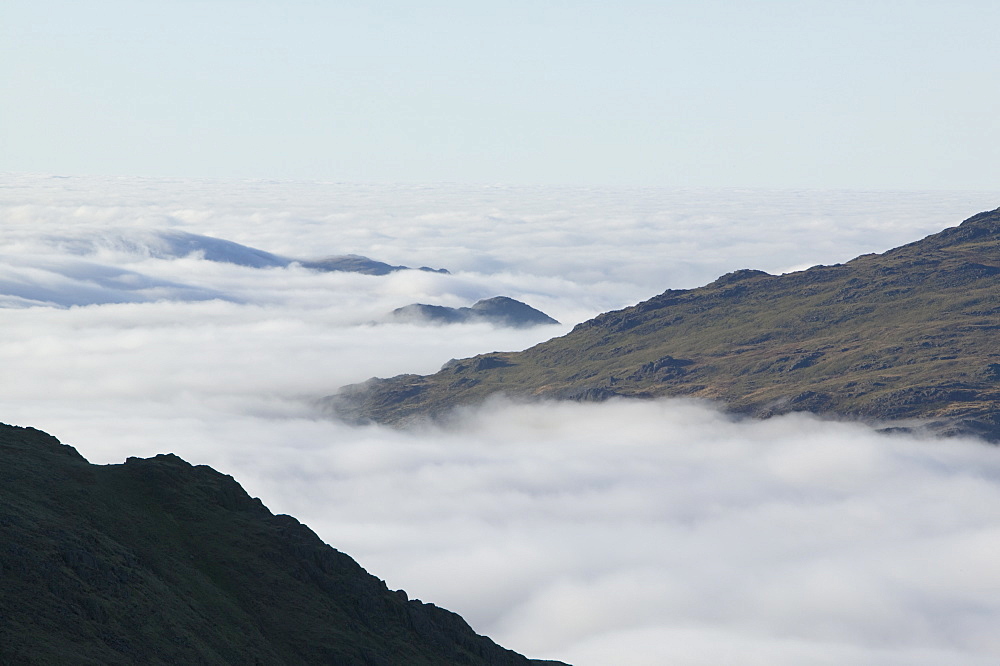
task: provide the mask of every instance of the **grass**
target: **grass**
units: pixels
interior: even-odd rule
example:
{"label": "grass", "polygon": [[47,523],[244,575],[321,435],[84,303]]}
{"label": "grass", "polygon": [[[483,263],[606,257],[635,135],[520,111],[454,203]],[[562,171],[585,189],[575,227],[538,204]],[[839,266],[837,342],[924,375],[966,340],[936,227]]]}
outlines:
{"label": "grass", "polygon": [[[969,432],[1000,440],[1000,384],[987,369],[1000,360],[1000,209],[971,218],[961,225],[879,255],[864,255],[842,265],[822,266],[777,277],[757,271],[737,271],[696,290],[670,290],[635,306],[601,315],[556,338],[519,353],[496,353],[460,361],[431,376],[406,375],[347,388],[329,400],[333,409],[352,419],[402,424],[417,418],[443,416],[455,405],[476,403],[497,392],[523,398],[575,398],[689,396],[718,400],[734,411],[761,416],[799,410],[879,422],[900,420],[923,423],[942,433]],[[689,362],[679,369],[648,371],[649,365],[668,357]],[[484,357],[500,361],[480,370]]]}

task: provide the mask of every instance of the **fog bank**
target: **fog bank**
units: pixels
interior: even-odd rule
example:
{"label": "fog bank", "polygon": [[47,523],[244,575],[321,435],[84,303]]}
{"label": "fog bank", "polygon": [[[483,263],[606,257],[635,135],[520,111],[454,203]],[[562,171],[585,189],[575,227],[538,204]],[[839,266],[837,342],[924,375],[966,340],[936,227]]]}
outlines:
{"label": "fog bank", "polygon": [[[845,192],[351,185],[336,183],[70,178],[7,175],[0,178],[0,356],[8,380],[0,385],[0,421],[46,429],[98,464],[169,452],[232,475],[276,512],[293,514],[390,585],[462,614],[478,631],[521,653],[578,664],[834,664],[995,664],[1000,577],[992,559],[1000,542],[1000,468],[995,448],[976,442],[879,435],[865,427],[795,415],[763,421],[734,421],[711,405],[676,401],[514,405],[498,401],[463,413],[447,427],[400,431],[378,427],[354,428],[319,416],[314,399],[373,376],[434,372],[450,358],[529,347],[605,310],[626,306],[669,288],[694,287],[740,267],[778,272],[835,261],[913,241],[999,204],[1000,192]],[[387,311],[414,302],[460,307],[497,294],[518,298],[562,321],[563,325],[510,330],[481,323],[436,327],[385,321]],[[315,257],[356,253],[393,264],[448,268],[452,275],[405,270],[385,276],[315,272],[294,264],[218,260],[218,248],[242,257]],[[191,250],[186,233],[216,239]]]}

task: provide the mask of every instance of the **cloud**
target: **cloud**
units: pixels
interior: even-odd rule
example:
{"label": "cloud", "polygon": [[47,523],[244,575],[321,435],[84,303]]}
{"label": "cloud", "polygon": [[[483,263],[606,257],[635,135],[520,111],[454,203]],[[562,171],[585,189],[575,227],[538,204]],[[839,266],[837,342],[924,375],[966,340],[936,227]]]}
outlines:
{"label": "cloud", "polygon": [[406,433],[377,427],[355,428],[313,418],[298,405],[271,399],[198,402],[191,398],[110,419],[111,415],[68,415],[76,431],[96,443],[118,438],[144,454],[167,449],[231,473],[274,510],[291,513],[395,587],[462,613],[478,630],[521,652],[583,664],[626,663],[711,664],[746,652],[762,663],[986,663],[1000,654],[993,629],[1000,609],[994,554],[1000,538],[1000,462],[994,448],[970,441],[940,441],[880,435],[858,425],[823,422],[801,415],[756,422],[735,421],[705,404],[677,402],[511,405],[499,403],[468,412],[451,426]]}
{"label": "cloud", "polygon": [[222,239],[174,230],[141,229],[137,230],[109,228],[83,235],[71,236],[48,236],[43,238],[56,249],[71,254],[103,256],[111,260],[125,260],[150,257],[162,259],[173,259],[196,255],[209,261],[259,268],[283,267],[290,263],[288,259],[257,249]]}
{"label": "cloud", "polygon": [[[267,490],[322,533],[395,583],[408,579],[411,593],[461,611],[478,629],[528,654],[563,658],[578,664],[609,663],[598,655],[617,651],[616,663],[714,663],[736,648],[770,656],[759,663],[833,663],[837,658],[876,663],[933,663],[947,654],[953,663],[975,663],[1000,654],[991,624],[1000,614],[997,577],[992,556],[1000,538],[1000,461],[994,449],[972,441],[939,441],[878,435],[859,425],[823,422],[801,415],[760,422],[737,422],[706,405],[680,402],[623,403],[602,404],[494,405],[471,411],[451,427],[404,434],[370,427],[344,435],[332,424],[327,446],[297,449],[292,466]],[[636,634],[694,638],[695,643],[631,644],[621,639]],[[311,494],[285,490],[307,470]]]}
{"label": "cloud", "polygon": [[0,298],[7,299],[11,306],[51,305],[63,307],[112,303],[144,302],[162,300],[198,301],[227,298],[214,289],[193,287],[173,280],[157,279],[132,270],[122,269],[98,263],[67,258],[36,258],[30,259],[0,255]]}
{"label": "cloud", "polygon": [[[2,318],[0,360],[10,381],[0,386],[0,420],[47,429],[99,464],[169,451],[233,475],[273,510],[294,514],[390,585],[463,614],[477,630],[522,653],[586,664],[996,663],[1000,582],[993,558],[1000,540],[1000,462],[995,449],[970,441],[877,435],[864,427],[794,415],[761,422],[734,420],[707,404],[683,402],[515,405],[500,401],[460,413],[449,426],[402,432],[378,427],[354,428],[318,417],[310,400],[371,376],[433,372],[449,358],[528,347],[600,311],[749,266],[776,272],[801,262],[830,263],[907,242],[996,205],[997,193],[856,193],[353,186],[340,184],[8,178],[0,203]],[[359,253],[395,264],[446,266],[453,276],[407,271],[382,277],[309,271],[296,266],[261,268],[209,261],[200,253],[135,251],[114,244],[82,249],[68,241],[121,231],[164,239],[166,232],[216,237],[283,256]],[[518,330],[475,324],[442,329],[374,321],[395,307],[418,301],[458,306],[500,293],[523,300],[566,323],[564,327]]]}

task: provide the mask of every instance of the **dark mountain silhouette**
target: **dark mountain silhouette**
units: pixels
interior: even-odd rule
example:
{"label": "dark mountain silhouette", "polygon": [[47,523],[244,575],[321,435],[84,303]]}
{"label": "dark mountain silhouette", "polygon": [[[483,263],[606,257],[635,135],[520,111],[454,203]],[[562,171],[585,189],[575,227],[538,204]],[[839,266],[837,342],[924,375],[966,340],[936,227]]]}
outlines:
{"label": "dark mountain silhouette", "polygon": [[470,307],[454,308],[435,305],[413,304],[398,308],[392,312],[393,317],[398,320],[440,324],[467,323],[482,321],[508,327],[523,328],[541,325],[559,324],[559,322],[540,311],[520,301],[505,296],[498,296],[492,298],[480,300]]}
{"label": "dark mountain silhouette", "polygon": [[998,442],[1000,436],[1000,209],[974,216],[958,226],[881,254],[863,255],[849,262],[777,276],[754,270],[735,271],[701,288],[668,291],[635,306],[604,314],[578,325],[568,334],[517,353],[496,352],[446,364],[436,375],[403,375],[346,387],[325,403],[344,419],[400,424],[416,418],[441,416],[456,405],[481,402],[488,394],[503,393],[518,399],[543,398],[601,400],[613,397],[689,396],[719,401],[735,412],[761,417],[795,411],[862,420],[893,427],[926,429],[941,434],[976,434]]}
{"label": "dark mountain silhouette", "polygon": [[129,458],[123,465],[91,465],[72,448],[37,430],[0,425],[0,664],[326,664],[349,665],[446,664],[521,665],[558,663],[531,661],[475,633],[460,616],[389,589],[349,557],[322,542],[311,530],[290,516],[271,514],[258,499],[250,498],[236,481],[205,466],[193,466],[170,453],[147,459]]}

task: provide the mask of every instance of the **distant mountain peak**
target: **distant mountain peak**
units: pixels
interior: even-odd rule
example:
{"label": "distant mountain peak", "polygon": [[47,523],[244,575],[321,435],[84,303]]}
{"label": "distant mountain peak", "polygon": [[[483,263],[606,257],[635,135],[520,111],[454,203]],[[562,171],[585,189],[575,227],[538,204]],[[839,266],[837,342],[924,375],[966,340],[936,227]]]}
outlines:
{"label": "distant mountain peak", "polygon": [[[189,259],[260,269],[278,269],[298,265],[316,272],[350,272],[379,276],[411,268],[403,265],[393,265],[356,254],[337,255],[319,259],[295,259],[226,240],[172,229],[114,229],[101,232],[63,235],[41,235],[41,252],[1,258],[8,269],[0,277],[0,307],[63,306],[142,302],[161,300],[193,301],[236,300],[219,290],[188,285],[107,264],[106,254],[129,265],[136,260],[154,259],[167,261]],[[417,270],[447,274],[447,269],[422,267]]]}
{"label": "distant mountain peak", "polygon": [[[371,275],[386,275],[393,272],[403,270],[410,270],[410,267],[401,265],[393,265],[356,254],[332,256],[319,259],[307,260],[288,260],[309,269],[326,272],[340,271],[345,272],[353,272]],[[437,269],[426,267],[421,267],[416,270],[446,274],[450,274],[448,270],[441,268]]]}
{"label": "distant mountain peak", "polygon": [[478,301],[470,307],[454,308],[445,306],[416,303],[395,309],[391,315],[398,320],[424,323],[445,324],[487,322],[501,326],[520,328],[542,325],[554,325],[560,322],[540,311],[520,301],[504,296],[498,296]]}
{"label": "distant mountain peak", "polygon": [[[357,272],[375,275],[383,275],[400,270],[409,270],[409,266],[389,264],[356,254],[333,255],[315,259],[300,259],[277,254],[225,239],[172,229],[122,229],[98,234],[92,234],[76,237],[50,237],[49,242],[75,255],[91,255],[103,249],[151,258],[170,259],[198,256],[207,261],[257,268],[286,267],[294,263],[313,270]],[[446,269],[421,268],[417,270],[449,273]]]}

